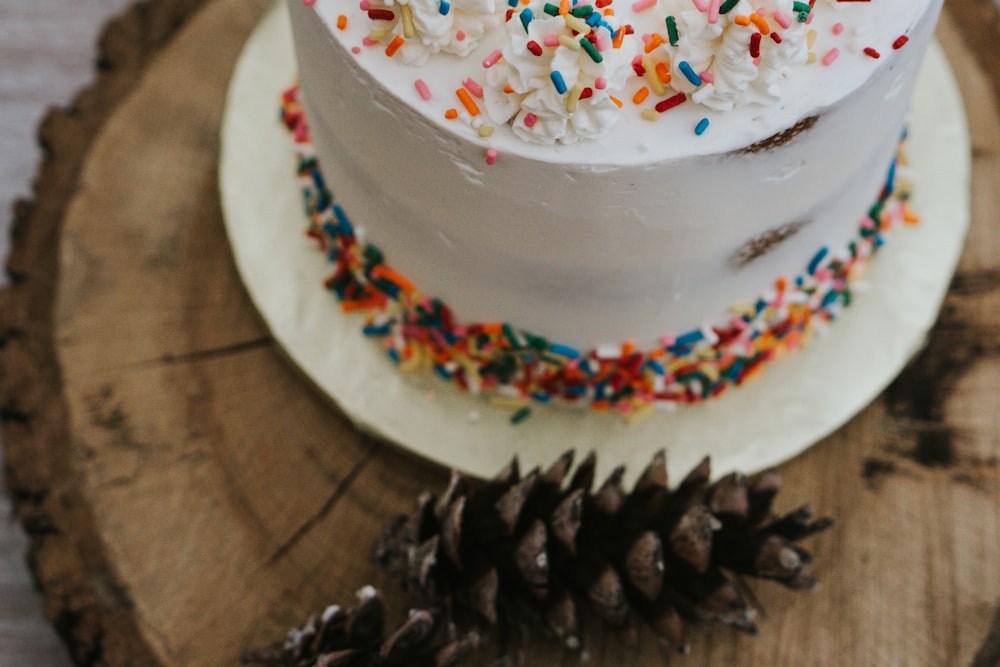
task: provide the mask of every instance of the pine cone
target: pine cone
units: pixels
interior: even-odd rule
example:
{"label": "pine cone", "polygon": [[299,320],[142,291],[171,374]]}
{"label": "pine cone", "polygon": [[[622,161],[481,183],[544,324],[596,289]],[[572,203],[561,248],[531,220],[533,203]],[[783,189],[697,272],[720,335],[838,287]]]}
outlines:
{"label": "pine cone", "polygon": [[452,623],[459,618],[498,628],[502,650],[508,650],[536,620],[569,647],[583,652],[583,623],[587,608],[632,640],[642,622],[684,654],[688,651],[684,622],[720,623],[756,633],[756,611],[746,600],[739,585],[740,575],[773,579],[794,590],[814,587],[812,556],[794,542],[832,526],[832,519],[815,519],[808,505],[779,518],[770,509],[781,482],[774,471],[749,479],[734,473],[709,486],[710,469],[707,457],[672,491],[668,489],[664,452],[657,453],[629,494],[623,487],[624,468],[616,469],[594,494],[595,457],[591,453],[566,483],[574,458],[570,451],[545,472],[536,469],[521,477],[516,459],[493,480],[477,486],[456,472],[441,498],[422,493],[415,514],[398,518],[387,527],[374,552],[379,564],[401,575],[407,587],[443,601]]}
{"label": "pine cone", "polygon": [[435,642],[438,620],[435,614],[425,610],[413,610],[406,621],[388,635],[384,633],[385,609],[381,596],[374,588],[367,586],[358,591],[359,605],[346,611],[340,606],[330,606],[321,614],[313,615],[303,627],[291,630],[282,646],[251,652],[244,656],[244,663],[294,667],[452,667],[463,664],[479,643],[479,635],[473,631],[460,638],[442,642]]}

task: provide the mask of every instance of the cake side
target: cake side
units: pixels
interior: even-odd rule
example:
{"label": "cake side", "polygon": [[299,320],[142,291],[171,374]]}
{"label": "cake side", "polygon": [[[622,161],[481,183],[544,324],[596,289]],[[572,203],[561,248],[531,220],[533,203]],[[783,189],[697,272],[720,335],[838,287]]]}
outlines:
{"label": "cake side", "polygon": [[[528,330],[581,347],[631,340],[646,345],[664,334],[719,321],[729,305],[755,296],[779,275],[795,275],[819,247],[841,248],[879,190],[899,135],[911,88],[941,2],[933,1],[917,12],[912,4],[894,6],[909,31],[904,49],[885,44],[875,65],[867,82],[830,106],[805,109],[803,118],[816,118],[811,126],[781,145],[764,150],[726,150],[710,155],[681,155],[657,161],[635,148],[633,165],[604,164],[601,157],[616,146],[611,135],[586,144],[590,162],[558,163],[555,157],[585,144],[548,146],[550,160],[533,157],[534,145],[500,152],[495,165],[485,164],[483,138],[463,136],[461,123],[449,129],[427,116],[421,100],[405,100],[405,91],[391,89],[346,48],[322,12],[290,0],[302,82],[317,151],[338,202],[400,271],[418,283],[425,293],[443,298],[466,321],[510,321]],[[748,262],[733,262],[745,245],[782,229],[795,229],[765,256]],[[672,115],[653,123],[637,120],[641,128],[656,130],[665,146],[695,133]],[[693,112],[719,115],[711,127],[730,133],[734,115],[770,118],[775,109]],[[748,134],[742,149],[768,140]],[[428,81],[431,74],[433,61],[416,71]],[[805,66],[805,73],[825,71],[820,64]],[[392,61],[379,51],[371,56]]]}

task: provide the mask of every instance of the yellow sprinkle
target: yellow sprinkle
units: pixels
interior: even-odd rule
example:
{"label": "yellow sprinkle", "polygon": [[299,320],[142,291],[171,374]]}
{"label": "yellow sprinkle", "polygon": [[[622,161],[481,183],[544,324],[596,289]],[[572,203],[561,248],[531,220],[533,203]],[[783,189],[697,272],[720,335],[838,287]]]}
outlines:
{"label": "yellow sprinkle", "polygon": [[812,49],[815,43],[817,36],[817,31],[814,29],[812,29],[807,32],[807,45],[809,49]]}
{"label": "yellow sprinkle", "polygon": [[658,121],[660,114],[654,109],[647,108],[641,112],[641,116],[644,120],[651,121]]}
{"label": "yellow sprinkle", "polygon": [[577,110],[578,103],[584,87],[581,83],[577,83],[568,93],[566,103],[566,109],[567,113],[573,113]]}
{"label": "yellow sprinkle", "polygon": [[404,37],[409,38],[413,38],[416,34],[414,26],[412,10],[409,5],[405,4],[400,6],[402,24]]}
{"label": "yellow sprinkle", "polygon": [[666,88],[664,83],[656,73],[654,62],[648,57],[643,57],[642,61],[642,65],[645,71],[645,76],[650,85],[652,91],[656,96],[661,97],[666,94]]}
{"label": "yellow sprinkle", "polygon": [[807,58],[807,62],[805,63],[810,65],[813,64],[817,61],[817,55],[813,52],[809,52]]}
{"label": "yellow sprinkle", "polygon": [[491,126],[483,125],[478,128],[478,135],[482,138],[487,138],[493,135],[495,129]]}
{"label": "yellow sprinkle", "polygon": [[568,27],[582,35],[589,33],[591,29],[587,23],[581,19],[569,13],[563,15],[564,21]]}
{"label": "yellow sprinkle", "polygon": [[528,404],[528,400],[524,398],[511,397],[495,395],[490,397],[490,403],[495,406],[503,408],[508,408],[515,409],[524,407]]}
{"label": "yellow sprinkle", "polygon": [[634,401],[632,405],[633,407],[631,411],[625,415],[626,423],[631,426],[645,420],[652,412],[652,404],[638,401]]}
{"label": "yellow sprinkle", "polygon": [[579,50],[581,47],[578,41],[567,35],[559,35],[559,41],[562,46],[575,50]]}
{"label": "yellow sprinkle", "polygon": [[380,42],[385,40],[389,35],[389,31],[382,29],[374,29],[368,33],[368,37],[371,41]]}

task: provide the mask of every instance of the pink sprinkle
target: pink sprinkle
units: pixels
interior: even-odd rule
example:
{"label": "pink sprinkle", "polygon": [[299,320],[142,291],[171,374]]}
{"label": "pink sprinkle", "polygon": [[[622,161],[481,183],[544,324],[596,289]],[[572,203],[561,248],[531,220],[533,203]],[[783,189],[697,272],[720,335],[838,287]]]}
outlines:
{"label": "pink sprinkle", "polygon": [[458,30],[455,35],[456,39],[456,40],[460,42],[465,40],[466,36],[464,32],[460,30]]}
{"label": "pink sprinkle", "polygon": [[692,0],[697,10],[701,12],[706,12],[708,8],[708,4],[707,0]]}
{"label": "pink sprinkle", "polygon": [[839,54],[839,49],[833,48],[826,53],[822,59],[822,64],[826,66],[830,65],[838,58]]}
{"label": "pink sprinkle", "polygon": [[548,35],[544,38],[543,42],[546,47],[554,47],[559,45],[558,35],[552,34],[553,35]]}
{"label": "pink sprinkle", "polygon": [[594,83],[594,87],[599,90],[604,90],[607,86],[607,81],[605,77],[601,76],[595,79]]}
{"label": "pink sprinkle", "polygon": [[651,40],[653,36],[649,33],[645,33],[641,35],[641,38],[644,44],[648,44]]}
{"label": "pink sprinkle", "polygon": [[718,22],[721,0],[711,0],[710,5],[708,10],[708,14],[707,19],[709,24],[715,24]]}
{"label": "pink sprinkle", "polygon": [[839,22],[832,27],[832,31],[834,35],[839,35],[843,33],[845,29],[843,23]]}
{"label": "pink sprinkle", "polygon": [[369,46],[367,47],[378,45],[379,43],[378,41],[370,39],[370,38],[366,36],[362,38],[362,44],[365,46]]}
{"label": "pink sprinkle", "polygon": [[419,94],[421,98],[425,101],[431,99],[431,94],[429,89],[426,83],[421,79],[417,79],[415,82],[415,87]]}
{"label": "pink sprinkle", "polygon": [[496,64],[502,57],[502,52],[498,48],[488,55],[482,62],[482,66],[485,68],[489,68]]}
{"label": "pink sprinkle", "polygon": [[596,46],[599,52],[603,52],[608,51],[611,47],[611,43],[609,39],[608,34],[604,31],[600,31],[596,33]]}
{"label": "pink sprinkle", "polygon": [[699,74],[699,77],[703,82],[711,84],[714,83],[714,76],[708,71],[704,71]]}
{"label": "pink sprinkle", "polygon": [[493,165],[497,162],[498,152],[495,148],[488,148],[486,152],[486,163],[489,165]]}
{"label": "pink sprinkle", "polygon": [[773,16],[774,18],[783,29],[787,29],[791,26],[791,21],[787,15],[780,11],[776,11]]}
{"label": "pink sprinkle", "polygon": [[370,8],[370,4],[369,0],[360,0],[359,5],[360,9],[363,11],[367,12]]}
{"label": "pink sprinkle", "polygon": [[537,115],[530,113],[526,113],[523,120],[525,127],[532,128],[536,124],[537,120]]}
{"label": "pink sprinkle", "polygon": [[483,98],[483,90],[481,86],[477,83],[470,77],[467,77],[461,84],[473,95],[479,98]]}
{"label": "pink sprinkle", "polygon": [[316,0],[303,0],[303,4],[306,6],[311,6],[315,4]]}
{"label": "pink sprinkle", "polygon": [[761,56],[758,55],[752,59],[752,64],[756,67],[760,65],[761,60]]}
{"label": "pink sprinkle", "polygon": [[633,11],[638,12],[644,11],[651,8],[656,4],[656,0],[638,0],[632,4]]}
{"label": "pink sprinkle", "polygon": [[351,49],[352,54],[356,55],[360,54],[362,50],[361,48],[357,46],[353,46]]}

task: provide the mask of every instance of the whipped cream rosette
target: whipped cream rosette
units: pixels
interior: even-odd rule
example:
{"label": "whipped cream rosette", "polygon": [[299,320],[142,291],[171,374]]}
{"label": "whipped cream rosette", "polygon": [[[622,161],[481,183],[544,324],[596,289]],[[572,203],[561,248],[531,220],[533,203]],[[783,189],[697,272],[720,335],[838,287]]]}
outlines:
{"label": "whipped cream rosette", "polygon": [[704,1],[705,12],[690,0],[660,0],[657,11],[662,23],[673,22],[673,37],[659,47],[670,58],[673,87],[688,94],[694,102],[719,111],[728,111],[750,104],[772,104],[781,98],[783,85],[790,67],[807,63],[807,34],[808,4],[791,0],[740,0],[734,4]]}
{"label": "whipped cream rosette", "polygon": [[630,63],[636,49],[635,40],[614,18],[589,5],[578,5],[563,13],[553,4],[533,3],[511,16],[506,25],[507,40],[502,50],[503,57],[488,69],[484,97],[488,114],[497,123],[510,123],[515,133],[524,140],[547,144],[558,142],[567,144],[602,136],[620,117],[620,103],[614,96],[624,90],[632,71]]}
{"label": "whipped cream rosette", "polygon": [[449,53],[464,57],[474,50],[483,36],[492,28],[498,27],[502,20],[502,7],[496,0],[390,0],[383,2],[368,4],[368,15],[373,24],[373,37],[378,41],[399,40],[399,47],[396,54],[404,63],[417,66],[425,64],[433,53]]}

